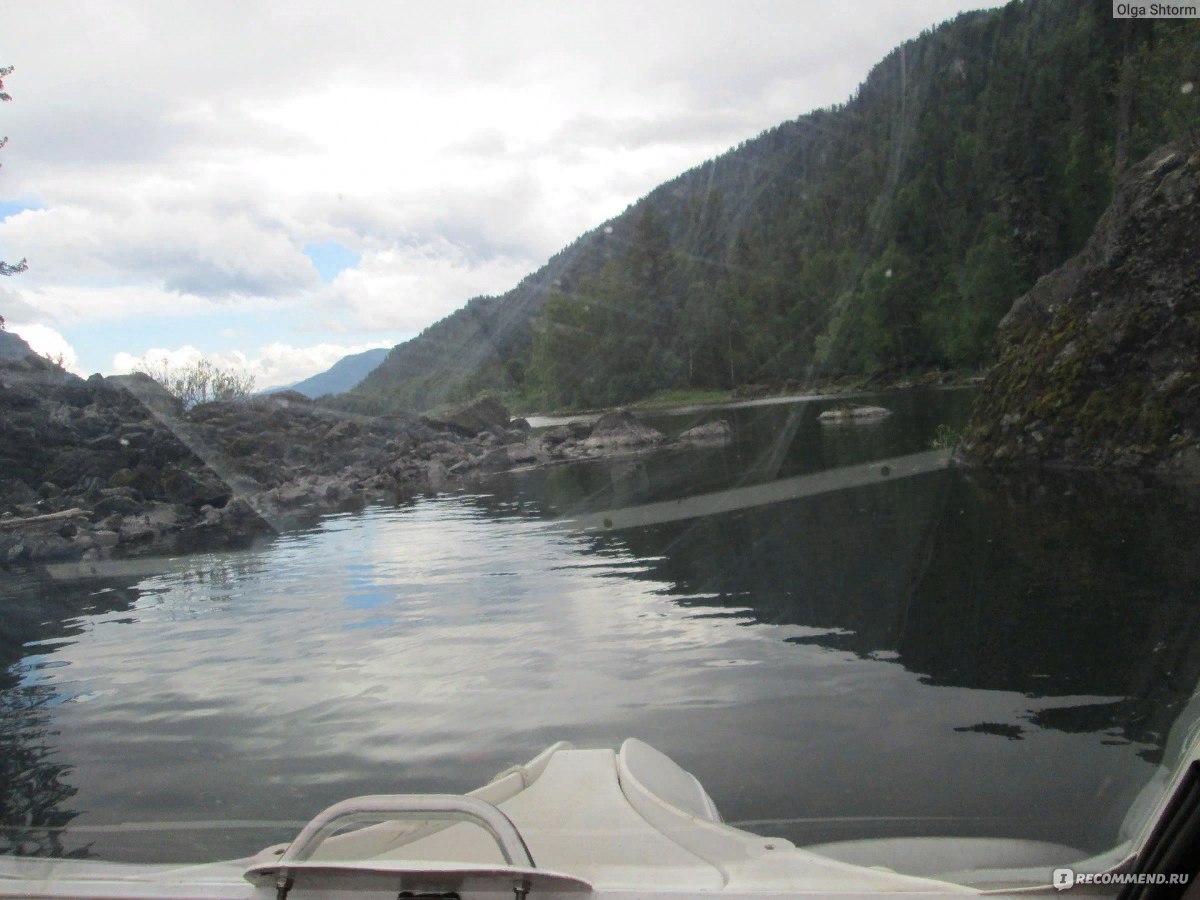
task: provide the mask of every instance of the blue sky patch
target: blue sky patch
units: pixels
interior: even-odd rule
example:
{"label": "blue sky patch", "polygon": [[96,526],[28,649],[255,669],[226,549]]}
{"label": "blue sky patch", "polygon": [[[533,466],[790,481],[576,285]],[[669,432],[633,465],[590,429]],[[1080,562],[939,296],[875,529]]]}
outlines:
{"label": "blue sky patch", "polygon": [[0,200],[0,221],[24,211],[29,210],[37,210],[43,208],[40,203],[30,200]]}
{"label": "blue sky patch", "polygon": [[325,242],[304,245],[303,252],[310,258],[324,282],[331,282],[337,274],[358,264],[362,256],[350,250],[337,242],[329,241]]}

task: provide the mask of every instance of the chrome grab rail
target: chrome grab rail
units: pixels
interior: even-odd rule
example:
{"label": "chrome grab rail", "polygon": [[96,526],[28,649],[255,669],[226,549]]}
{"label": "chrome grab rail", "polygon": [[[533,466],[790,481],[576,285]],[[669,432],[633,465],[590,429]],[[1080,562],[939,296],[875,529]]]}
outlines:
{"label": "chrome grab rail", "polygon": [[495,840],[508,864],[533,868],[535,864],[524,840],[508,816],[494,805],[478,798],[449,794],[410,794],[406,795],[368,795],[344,800],[329,807],[314,817],[291,843],[278,862],[280,866],[308,860],[337,820],[365,814],[396,814],[421,815],[433,818],[453,817],[466,819],[482,827]]}
{"label": "chrome grab rail", "polygon": [[[328,807],[308,822],[271,868],[277,868],[275,885],[278,897],[285,898],[292,885],[290,865],[307,862],[340,820],[363,815],[404,815],[428,818],[461,818],[482,827],[495,841],[508,865],[533,869],[535,864],[528,848],[516,827],[504,812],[494,805],[478,798],[451,794],[398,794],[394,795],[368,795],[348,799]],[[523,897],[528,888],[520,879],[514,887],[517,898]]]}

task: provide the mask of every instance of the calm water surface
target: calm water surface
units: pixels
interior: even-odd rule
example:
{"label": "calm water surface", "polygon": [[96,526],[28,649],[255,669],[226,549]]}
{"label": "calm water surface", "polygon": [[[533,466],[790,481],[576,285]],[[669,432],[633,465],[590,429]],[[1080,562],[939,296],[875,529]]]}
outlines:
{"label": "calm water surface", "polygon": [[[361,793],[468,790],[560,738],[600,747],[637,735],[668,753],[700,777],[728,820],[803,842],[858,836],[932,834],[1024,836],[1098,851],[1111,843],[1130,800],[1160,761],[1168,729],[1200,679],[1200,502],[1180,490],[1079,477],[995,478],[949,470],[700,517],[598,533],[572,529],[563,518],[798,476],[926,449],[939,423],[962,423],[972,399],[965,391],[888,394],[895,416],[875,426],[831,429],[815,422],[828,400],[730,411],[737,438],[731,446],[511,473],[462,491],[332,518],[248,552],[195,555],[119,579],[0,578],[0,848],[7,852],[71,854],[130,860],[189,860],[244,855],[293,835],[301,823],[330,802]],[[711,413],[655,421],[677,432]]]}

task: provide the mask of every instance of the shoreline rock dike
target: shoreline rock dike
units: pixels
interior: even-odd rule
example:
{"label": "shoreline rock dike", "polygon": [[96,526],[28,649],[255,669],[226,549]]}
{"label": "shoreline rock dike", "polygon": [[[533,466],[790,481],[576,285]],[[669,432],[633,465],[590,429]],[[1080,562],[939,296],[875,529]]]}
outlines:
{"label": "shoreline rock dike", "polygon": [[1200,152],[1194,143],[1167,145],[1137,165],[1120,182],[1111,204],[1081,253],[1043,278],[1015,304],[998,327],[999,360],[986,379],[957,452],[961,462],[1001,468],[1043,466],[1149,472],[1175,478],[1200,479]]}
{"label": "shoreline rock dike", "polygon": [[153,380],[141,375],[81,379],[36,356],[0,364],[0,570],[13,571],[34,564],[189,552],[243,546],[335,511],[358,509],[371,502],[389,502],[517,467],[635,453],[667,446],[713,445],[730,439],[727,423],[709,423],[672,441],[625,412],[611,413],[591,426],[576,422],[532,437],[524,419],[513,419],[498,401],[482,399],[433,418],[404,415],[360,416],[322,408],[301,394],[282,392],[233,403],[206,403],[187,410]]}

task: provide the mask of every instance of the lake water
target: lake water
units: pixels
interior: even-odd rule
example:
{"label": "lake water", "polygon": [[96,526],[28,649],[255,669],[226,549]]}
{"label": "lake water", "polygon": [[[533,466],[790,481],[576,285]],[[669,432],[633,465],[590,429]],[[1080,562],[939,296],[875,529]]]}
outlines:
{"label": "lake water", "polygon": [[[897,414],[874,426],[823,428],[815,417],[831,400],[728,410],[737,437],[731,445],[505,474],[466,490],[333,517],[249,551],[165,560],[101,580],[41,575],[0,578],[0,844],[6,852],[72,854],[124,860],[199,860],[244,855],[290,836],[323,806],[356,793],[468,790],[559,739],[600,747],[640,736],[699,776],[728,821],[804,843],[859,835],[1009,835],[1057,841],[1092,852],[1111,845],[1125,810],[1162,756],[1168,730],[1200,680],[1200,502],[1181,490],[1078,476],[1000,478],[948,469],[765,503],[748,485],[804,485],[814,473],[927,450],[939,423],[961,424],[970,409],[969,391],[912,391],[875,398]],[[751,498],[720,514],[695,516],[687,503],[647,525],[581,530],[567,522],[699,494]],[[712,412],[655,420],[673,432],[714,416]]]}

